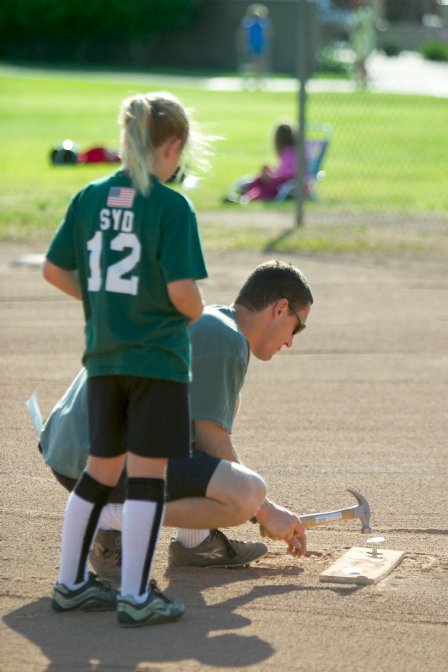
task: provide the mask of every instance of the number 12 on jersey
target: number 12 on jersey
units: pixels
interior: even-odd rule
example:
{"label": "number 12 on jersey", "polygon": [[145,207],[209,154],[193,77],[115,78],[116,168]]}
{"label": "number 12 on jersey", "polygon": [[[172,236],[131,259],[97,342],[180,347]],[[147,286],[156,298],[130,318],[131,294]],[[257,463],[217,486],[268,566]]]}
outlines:
{"label": "number 12 on jersey", "polygon": [[[120,233],[110,240],[110,249],[114,251],[131,250],[123,258],[107,267],[104,287],[106,291],[125,294],[137,295],[138,291],[139,278],[136,274],[129,277],[122,277],[128,274],[133,270],[140,260],[141,254],[141,244],[137,237],[134,233]],[[93,237],[87,243],[87,248],[89,252],[89,260],[90,276],[88,279],[88,291],[92,292],[96,292],[101,289],[103,280],[101,273],[100,261],[103,250],[103,241],[104,235],[102,231],[97,231]]]}

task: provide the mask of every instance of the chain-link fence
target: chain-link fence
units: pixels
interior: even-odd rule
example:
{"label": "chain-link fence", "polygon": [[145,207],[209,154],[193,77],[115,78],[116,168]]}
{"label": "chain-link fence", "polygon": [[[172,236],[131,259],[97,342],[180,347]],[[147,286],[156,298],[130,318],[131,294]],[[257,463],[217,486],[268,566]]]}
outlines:
{"label": "chain-link fence", "polygon": [[329,140],[322,168],[327,176],[316,188],[317,204],[310,206],[341,216],[364,214],[379,222],[396,217],[425,219],[437,222],[448,222],[448,192],[445,171],[448,142],[446,123],[448,119],[448,64],[424,58],[422,52],[441,49],[446,45],[448,6],[438,2],[389,0],[378,2],[363,0],[336,0],[317,3],[317,30],[306,36],[306,26],[299,27],[299,40],[309,40],[318,74],[307,81],[306,118],[308,127],[325,129]]}
{"label": "chain-link fence", "polygon": [[[448,219],[448,192],[445,171],[448,142],[446,127],[448,116],[448,63],[442,60],[448,46],[448,0],[267,0],[263,3],[271,25],[268,74],[298,75],[303,40],[307,42],[307,60],[312,66],[306,86],[306,138],[308,146],[320,135],[326,143],[326,151],[318,172],[323,179],[315,184],[304,210],[337,219],[369,219],[374,222],[423,220],[446,223]],[[236,30],[250,3],[233,0],[205,0],[194,29],[205,38],[200,42],[209,64],[247,74],[247,66],[233,47]],[[282,90],[282,78],[271,81],[268,76],[264,87],[268,90]],[[301,13],[303,4],[307,5],[305,21]],[[222,38],[213,30],[216,25],[220,26]]]}
{"label": "chain-link fence", "polygon": [[[448,142],[446,123],[448,116],[448,0],[265,0],[262,4],[270,27],[268,51],[264,64],[268,76],[265,85],[267,91],[286,90],[294,84],[294,79],[282,79],[297,77],[303,39],[309,44],[307,59],[314,67],[306,86],[306,123],[308,135],[320,128],[329,143],[319,171],[326,176],[313,188],[314,201],[305,203],[307,211],[339,218],[366,216],[380,222],[387,217],[407,221],[414,218],[446,223],[448,219],[448,193],[445,171]],[[158,40],[157,50],[152,52],[152,62],[225,71],[247,76],[248,66],[244,59],[238,37],[242,19],[254,3],[246,0],[202,0],[188,30],[176,31],[175,39]],[[300,17],[303,3],[307,5],[307,15],[304,23]]]}

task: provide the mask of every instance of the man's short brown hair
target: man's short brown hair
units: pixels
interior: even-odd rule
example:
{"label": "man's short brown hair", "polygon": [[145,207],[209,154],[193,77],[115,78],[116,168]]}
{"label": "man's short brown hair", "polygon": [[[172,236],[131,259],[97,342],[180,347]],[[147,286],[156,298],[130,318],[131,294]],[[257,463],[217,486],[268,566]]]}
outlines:
{"label": "man's short brown hair", "polygon": [[275,260],[270,260],[256,267],[242,287],[234,303],[241,305],[254,312],[259,312],[279,299],[286,298],[294,308],[300,309],[313,303],[313,297],[307,281],[299,269],[291,264]]}

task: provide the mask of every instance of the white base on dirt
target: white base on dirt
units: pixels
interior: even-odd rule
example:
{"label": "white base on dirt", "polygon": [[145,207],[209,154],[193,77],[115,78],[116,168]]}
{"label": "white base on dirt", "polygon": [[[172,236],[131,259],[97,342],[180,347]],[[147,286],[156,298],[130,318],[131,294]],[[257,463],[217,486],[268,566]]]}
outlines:
{"label": "white base on dirt", "polygon": [[25,267],[40,268],[43,264],[45,259],[45,255],[43,254],[27,253],[29,254],[24,254],[16,258],[13,263],[13,266],[18,267]]}
{"label": "white base on dirt", "polygon": [[376,557],[372,554],[372,550],[368,548],[356,547],[352,547],[345,553],[334,563],[320,574],[320,581],[341,583],[372,584],[379,582],[394,570],[401,561],[404,556],[404,552],[400,551],[383,549],[377,551]]}

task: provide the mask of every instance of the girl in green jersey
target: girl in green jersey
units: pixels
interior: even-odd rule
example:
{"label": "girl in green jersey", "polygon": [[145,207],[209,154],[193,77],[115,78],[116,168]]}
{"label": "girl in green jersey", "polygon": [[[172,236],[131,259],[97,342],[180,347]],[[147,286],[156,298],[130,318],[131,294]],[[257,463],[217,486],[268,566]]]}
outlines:
{"label": "girl in green jersey", "polygon": [[[129,627],[170,621],[183,615],[184,606],[163,596],[149,576],[163,516],[166,462],[169,457],[188,456],[190,447],[188,396],[187,388],[190,377],[190,345],[186,325],[200,316],[204,306],[196,281],[207,276],[195,214],[190,201],[165,184],[178,169],[184,149],[191,138],[191,121],[181,102],[166,93],[135,95],[123,102],[120,115],[122,168],[112,175],[87,185],[74,197],[48,251],[43,271],[45,279],[67,294],[83,301],[86,340],[83,360],[88,376],[90,457],[86,468],[69,499],[64,519],[60,572],[53,594],[52,607],[57,611],[117,609],[119,624]],[[128,479],[123,524],[123,558],[121,594],[87,573],[88,557],[102,509],[126,465]]]}

